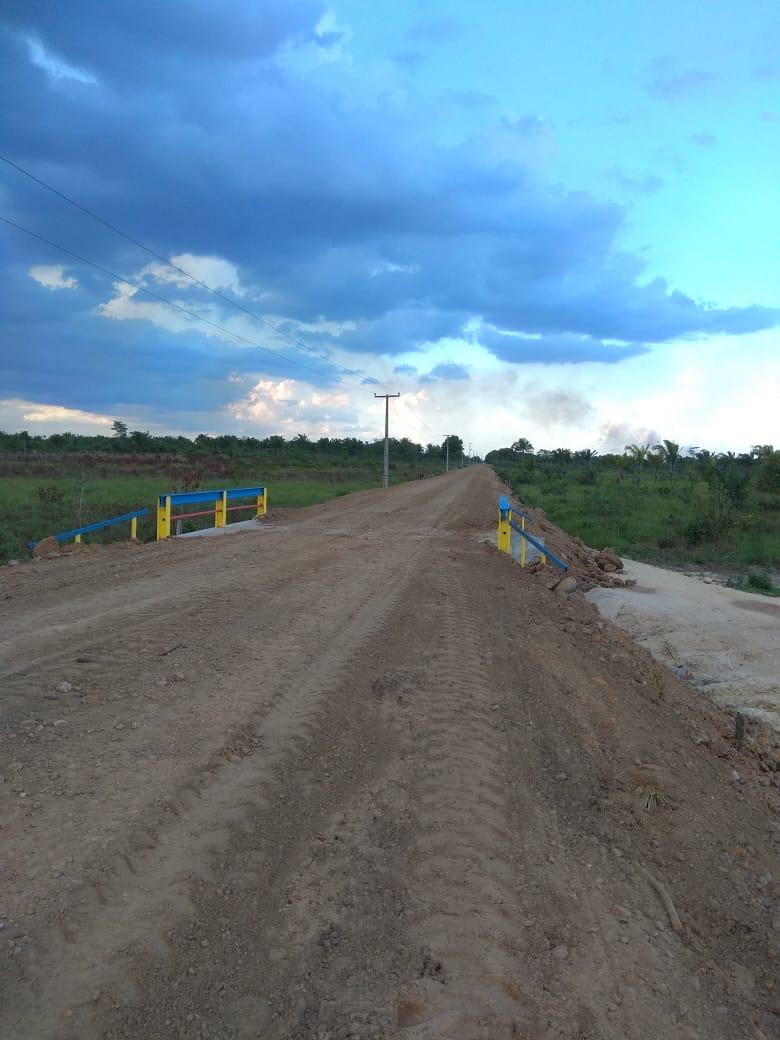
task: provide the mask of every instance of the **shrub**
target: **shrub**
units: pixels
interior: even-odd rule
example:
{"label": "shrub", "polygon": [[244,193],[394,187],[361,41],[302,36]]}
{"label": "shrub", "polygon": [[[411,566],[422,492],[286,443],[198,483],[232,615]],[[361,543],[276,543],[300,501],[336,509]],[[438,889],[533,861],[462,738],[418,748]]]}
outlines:
{"label": "shrub", "polygon": [[748,576],[747,582],[748,586],[759,591],[765,592],[769,592],[773,591],[773,585],[771,579],[767,573],[756,573]]}
{"label": "shrub", "polygon": [[47,507],[58,505],[63,502],[65,495],[64,491],[54,486],[39,486],[36,492],[41,505]]}

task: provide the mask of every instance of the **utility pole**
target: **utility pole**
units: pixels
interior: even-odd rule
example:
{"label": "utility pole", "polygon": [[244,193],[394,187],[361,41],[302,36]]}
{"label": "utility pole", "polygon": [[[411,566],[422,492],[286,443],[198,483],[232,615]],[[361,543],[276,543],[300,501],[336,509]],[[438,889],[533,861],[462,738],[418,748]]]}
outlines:
{"label": "utility pole", "polygon": [[469,465],[471,465],[472,459],[472,444],[470,441],[469,446],[469,451],[468,455],[469,461]]}
{"label": "utility pole", "polygon": [[445,472],[449,472],[449,435],[445,435],[446,457]]}
{"label": "utility pole", "polygon": [[383,484],[384,488],[388,488],[389,484],[389,398],[400,398],[400,393],[383,395],[374,393],[374,398],[384,398],[386,406],[385,413],[384,461],[383,476]]}

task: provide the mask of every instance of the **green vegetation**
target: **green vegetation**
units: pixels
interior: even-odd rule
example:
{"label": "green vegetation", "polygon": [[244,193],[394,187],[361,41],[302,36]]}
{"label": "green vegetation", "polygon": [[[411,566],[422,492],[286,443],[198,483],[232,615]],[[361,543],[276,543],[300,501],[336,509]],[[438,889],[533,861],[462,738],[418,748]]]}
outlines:
{"label": "green vegetation", "polygon": [[[553,521],[592,546],[613,548],[619,553],[644,561],[683,565],[692,563],[745,571],[744,587],[772,594],[772,583],[765,571],[780,566],[780,453],[769,446],[756,446],[748,455],[718,454],[696,449],[684,456],[675,442],[665,441],[659,445],[628,445],[625,454],[600,456],[589,450],[574,452],[563,449],[534,452],[529,442],[522,438],[509,448],[489,453],[486,459],[524,502],[543,508]],[[761,573],[747,575],[751,568],[762,568]]]}
{"label": "green vegetation", "polygon": [[[188,438],[156,437],[137,431],[129,433],[116,423],[114,437],[61,434],[45,438],[0,432],[0,560],[27,556],[26,544],[47,535],[152,505],[156,495],[167,492],[267,484],[270,510],[310,505],[353,492],[381,486],[383,441],[367,443],[354,438],[339,440],[324,437],[315,442],[302,435],[288,441],[279,435],[262,440],[229,436]],[[444,467],[444,445],[421,446],[405,439],[391,442],[390,482],[397,483],[440,472]],[[121,525],[87,536],[85,540],[106,542],[127,539],[130,527]],[[139,523],[139,539],[154,538],[154,517],[145,517]],[[186,530],[212,525],[212,517],[187,522]],[[449,437],[452,459],[463,449],[459,438]],[[251,513],[231,515],[233,519],[247,518]]]}

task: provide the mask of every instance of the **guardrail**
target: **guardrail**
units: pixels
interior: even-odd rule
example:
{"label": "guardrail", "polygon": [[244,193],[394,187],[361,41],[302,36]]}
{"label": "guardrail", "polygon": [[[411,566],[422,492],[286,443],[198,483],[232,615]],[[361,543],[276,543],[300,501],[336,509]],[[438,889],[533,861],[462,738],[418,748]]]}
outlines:
{"label": "guardrail", "polygon": [[[126,522],[130,522],[130,538],[134,540],[137,536],[137,519],[147,515],[152,511],[146,507],[123,515],[85,525],[68,531],[57,533],[51,536],[59,542],[65,542],[71,539],[78,543],[82,541],[82,535]],[[27,547],[30,551],[43,539],[38,539],[28,543]]]}
{"label": "guardrail", "polygon": [[[214,527],[225,527],[230,513],[243,510],[253,510],[258,518],[265,516],[267,511],[267,488],[263,486],[248,488],[225,489],[184,493],[174,493],[158,496],[156,504],[156,535],[158,540],[170,537],[172,521],[179,525],[182,520],[204,516],[215,515]],[[80,543],[83,535],[116,525],[130,522],[130,539],[137,539],[137,520],[152,513],[151,508],[143,508],[122,515],[88,524],[49,536],[60,542],[66,542],[71,539]],[[173,506],[213,502],[215,508],[184,513],[173,513]],[[231,506],[229,502],[248,498],[254,499],[251,503]],[[30,552],[43,539],[36,539],[26,544]]]}
{"label": "guardrail", "polygon": [[[526,531],[525,527],[526,521],[531,519],[528,514],[517,508],[512,506],[507,496],[500,496],[498,502],[498,524],[497,545],[499,550],[511,556],[511,534],[514,530],[522,539],[520,549],[520,566],[526,566],[527,551],[527,544],[531,544],[539,550],[541,563],[545,563],[548,558],[561,570],[568,571],[568,566],[553,553],[540,541]],[[521,519],[519,523],[514,519],[515,515]]]}
{"label": "guardrail", "polygon": [[[267,487],[254,487],[236,489],[177,493],[158,496],[156,510],[156,531],[157,541],[171,537],[171,522],[179,525],[182,520],[214,515],[214,527],[225,527],[228,521],[228,514],[235,511],[253,509],[258,518],[267,515]],[[173,513],[174,506],[196,505],[204,503],[213,503],[213,508],[183,513]],[[242,498],[251,498],[255,501],[247,505],[228,506],[229,501]]]}

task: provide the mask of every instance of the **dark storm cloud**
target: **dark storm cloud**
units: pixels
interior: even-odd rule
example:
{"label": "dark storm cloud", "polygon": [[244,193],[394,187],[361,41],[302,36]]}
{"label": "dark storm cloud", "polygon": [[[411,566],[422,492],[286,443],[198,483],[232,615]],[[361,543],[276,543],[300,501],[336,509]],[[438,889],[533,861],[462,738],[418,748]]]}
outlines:
{"label": "dark storm cloud", "polygon": [[[4,149],[17,161],[167,256],[185,253],[222,256],[238,267],[250,307],[280,316],[285,330],[298,335],[299,323],[348,322],[341,334],[299,333],[320,351],[331,347],[393,356],[460,334],[471,318],[483,320],[482,342],[499,357],[514,361],[615,361],[647,350],[646,344],[699,333],[754,331],[777,323],[778,312],[759,307],[721,309],[704,307],[659,279],[641,285],[642,262],[614,250],[625,219],[621,207],[538,181],[523,165],[521,148],[547,128],[535,115],[502,122],[458,146],[441,146],[417,113],[322,89],[285,65],[284,48],[315,49],[336,41],[315,32],[323,4],[285,1],[228,5],[217,12],[211,2],[119,5],[83,0],[75,11],[61,4],[10,1],[3,5],[0,38],[0,88]],[[196,409],[230,397],[226,374],[250,369],[305,378],[305,372],[201,333],[169,333],[140,321],[108,321],[93,310],[111,296],[110,284],[77,271],[80,289],[49,293],[26,277],[29,265],[62,263],[62,257],[3,228],[5,281],[16,286],[2,332],[6,385],[11,393],[94,409],[127,396],[161,403],[172,395]],[[1,167],[0,198],[4,214],[122,274],[133,275],[150,257],[7,168]],[[31,61],[30,38],[66,71],[58,76]],[[162,294],[205,302],[194,290],[166,286]],[[314,382],[331,382],[335,371],[302,353],[318,370]]]}
{"label": "dark storm cloud", "polygon": [[544,363],[551,364],[592,362],[615,363],[645,352],[649,349],[641,344],[629,344],[611,345],[594,338],[562,335],[549,335],[536,338],[527,338],[505,333],[489,327],[483,327],[478,334],[478,341],[503,360],[515,363]]}

